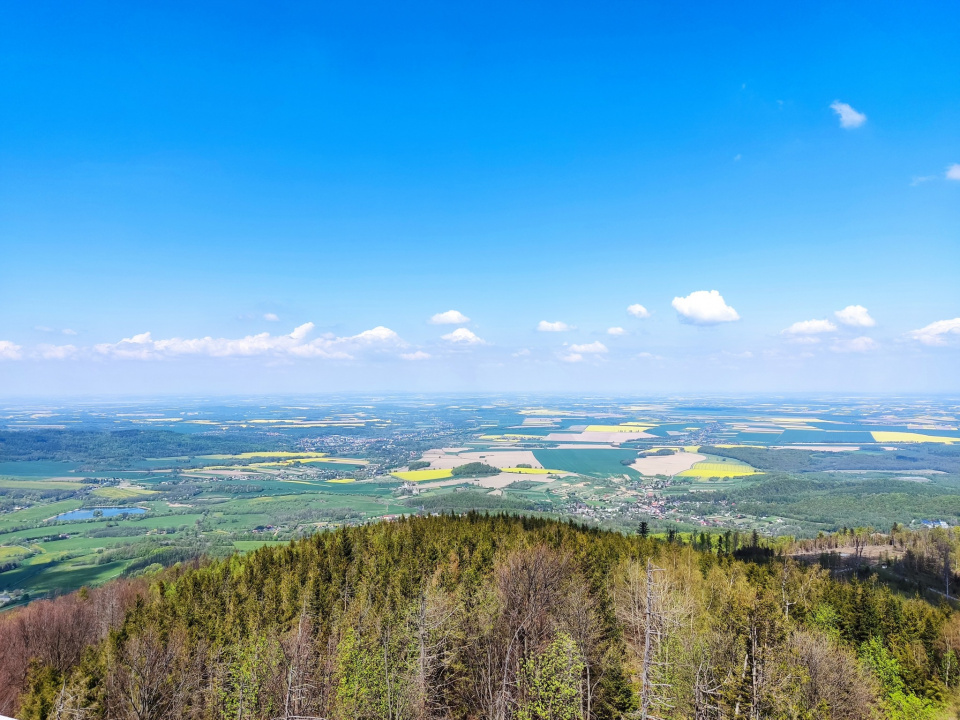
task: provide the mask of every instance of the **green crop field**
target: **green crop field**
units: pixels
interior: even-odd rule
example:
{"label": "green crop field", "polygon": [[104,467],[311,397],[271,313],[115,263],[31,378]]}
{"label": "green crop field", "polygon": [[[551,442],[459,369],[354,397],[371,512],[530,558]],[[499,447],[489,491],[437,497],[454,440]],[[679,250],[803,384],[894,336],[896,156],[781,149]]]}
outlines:
{"label": "green crop field", "polygon": [[639,473],[621,463],[622,460],[633,460],[638,456],[635,450],[607,449],[537,449],[532,452],[538,461],[545,467],[563,471],[592,476],[615,475],[629,475],[639,477]]}

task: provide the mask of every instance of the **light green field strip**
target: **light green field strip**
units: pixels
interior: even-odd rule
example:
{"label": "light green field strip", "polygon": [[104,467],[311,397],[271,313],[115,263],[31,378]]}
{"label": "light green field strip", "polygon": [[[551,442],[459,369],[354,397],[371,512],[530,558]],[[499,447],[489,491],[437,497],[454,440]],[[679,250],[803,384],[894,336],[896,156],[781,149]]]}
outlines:
{"label": "light green field strip", "polygon": [[543,475],[550,474],[561,474],[565,471],[541,468],[521,468],[516,467],[512,468],[503,468],[502,472],[510,473]]}
{"label": "light green field strip", "polygon": [[200,459],[224,460],[229,459],[272,458],[318,458],[325,457],[327,453],[317,452],[266,451],[257,451],[237,454],[216,454],[197,456]]}
{"label": "light green field strip", "polygon": [[93,495],[109,499],[119,500],[158,494],[158,491],[146,489],[107,487],[98,488],[92,492]]}
{"label": "light green field strip", "polygon": [[544,439],[544,436],[531,434],[521,434],[511,433],[513,434],[491,435],[482,435],[478,438],[481,440],[489,440],[501,442],[506,442],[518,439],[527,439],[540,440]]}
{"label": "light green field strip", "polygon": [[5,478],[0,478],[0,489],[39,490],[54,490],[75,491],[85,488],[84,484],[72,481],[32,480]]}
{"label": "light green field strip", "polygon": [[312,458],[300,459],[296,458],[283,461],[279,464],[288,465],[298,462],[303,464],[310,463],[338,464],[361,465],[365,465],[370,464],[368,460],[353,458],[316,457]]}
{"label": "light green field strip", "polygon": [[609,432],[632,433],[644,432],[656,426],[653,425],[625,425],[588,425],[584,432]]}

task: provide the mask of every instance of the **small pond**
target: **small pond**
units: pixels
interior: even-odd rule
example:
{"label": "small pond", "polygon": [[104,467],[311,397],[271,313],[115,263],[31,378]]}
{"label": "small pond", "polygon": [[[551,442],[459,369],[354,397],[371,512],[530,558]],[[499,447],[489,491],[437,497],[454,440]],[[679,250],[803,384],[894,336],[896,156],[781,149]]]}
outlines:
{"label": "small pond", "polygon": [[146,513],[146,509],[135,507],[102,507],[104,508],[82,509],[72,511],[55,516],[52,520],[65,521],[90,520],[95,517],[94,512],[100,512],[102,517],[112,517],[126,514],[131,515],[137,515]]}

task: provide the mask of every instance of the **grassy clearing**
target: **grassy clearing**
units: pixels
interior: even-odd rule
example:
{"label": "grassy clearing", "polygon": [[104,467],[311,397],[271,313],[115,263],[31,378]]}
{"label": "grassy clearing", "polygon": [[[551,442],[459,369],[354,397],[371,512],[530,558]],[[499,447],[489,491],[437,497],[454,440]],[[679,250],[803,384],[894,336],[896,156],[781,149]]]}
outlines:
{"label": "grassy clearing", "polygon": [[105,487],[98,488],[92,492],[92,495],[113,500],[121,500],[159,494],[155,490],[131,488]]}
{"label": "grassy clearing", "polygon": [[0,532],[15,527],[31,524],[68,511],[79,509],[82,504],[77,500],[67,500],[59,502],[39,505],[13,512],[0,515]]}
{"label": "grassy clearing", "polygon": [[621,425],[588,425],[584,432],[598,432],[631,433],[644,432],[656,426],[650,425],[640,425],[625,424]]}
{"label": "grassy clearing", "polygon": [[74,491],[80,490],[85,487],[82,483],[71,481],[39,480],[31,480],[4,478],[0,478],[0,489],[35,490]]}
{"label": "grassy clearing", "polygon": [[281,540],[242,540],[242,541],[233,541],[233,547],[242,553],[250,552],[264,546],[272,546],[285,545],[289,544],[289,541]]}

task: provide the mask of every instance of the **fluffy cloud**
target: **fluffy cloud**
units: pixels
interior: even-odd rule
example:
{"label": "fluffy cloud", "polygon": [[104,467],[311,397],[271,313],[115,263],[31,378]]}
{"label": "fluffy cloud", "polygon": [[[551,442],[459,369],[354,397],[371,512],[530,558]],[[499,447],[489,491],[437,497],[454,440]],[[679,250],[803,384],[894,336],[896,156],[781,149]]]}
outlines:
{"label": "fluffy cloud", "polygon": [[857,111],[851,105],[836,100],[830,106],[838,115],[841,127],[845,129],[852,129],[860,127],[868,120],[866,115]]}
{"label": "fluffy cloud", "polygon": [[945,175],[946,179],[960,181],[960,163],[954,163],[947,168]]}
{"label": "fluffy cloud", "polygon": [[78,333],[74,330],[70,328],[66,328],[61,331],[65,335],[72,336],[76,336]]}
{"label": "fluffy cloud", "polygon": [[400,357],[405,360],[412,361],[424,360],[428,359],[432,356],[428,353],[419,350],[411,353],[401,353]]}
{"label": "fluffy cloud", "polygon": [[378,326],[372,329],[364,331],[352,337],[338,339],[341,341],[353,341],[368,345],[385,343],[399,345],[403,343],[398,334],[394,331],[383,326]]}
{"label": "fluffy cloud", "polygon": [[37,347],[37,356],[43,359],[50,359],[59,360],[68,359],[76,356],[78,352],[78,348],[73,345],[54,345],[44,344]]}
{"label": "fluffy cloud", "polygon": [[473,345],[476,344],[486,344],[483,340],[467,328],[459,328],[449,333],[441,336],[442,339],[452,343]]}
{"label": "fluffy cloud", "polygon": [[597,341],[587,344],[574,344],[570,346],[571,352],[579,354],[600,354],[608,352],[608,348],[602,343]]}
{"label": "fluffy cloud", "polygon": [[650,312],[641,304],[633,304],[627,307],[627,312],[631,315],[638,318],[646,318],[650,316]]}
{"label": "fluffy cloud", "polygon": [[569,325],[561,321],[552,322],[541,320],[536,329],[541,332],[564,332],[573,329]]}
{"label": "fluffy cloud", "polygon": [[814,335],[823,333],[834,332],[838,328],[829,320],[815,320],[800,321],[794,323],[783,331],[783,334],[792,335]]}
{"label": "fluffy cloud", "polygon": [[179,356],[244,357],[267,355],[289,356],[307,358],[349,359],[352,351],[390,347],[403,347],[406,343],[392,330],[381,325],[353,336],[341,337],[327,335],[311,340],[307,339],[315,324],[308,322],[297,327],[289,335],[273,335],[265,332],[236,339],[207,337],[190,339],[176,338],[154,340],[150,332],[138,334],[115,343],[96,344],[93,349],[96,355],[123,359],[140,359],[145,360]]}
{"label": "fluffy cloud", "polygon": [[851,305],[834,313],[839,322],[847,326],[854,327],[872,327],[876,325],[876,321],[870,316],[867,309],[860,305]]}
{"label": "fluffy cloud", "polygon": [[13,360],[20,359],[22,347],[10,341],[6,341],[0,340],[0,360]]}
{"label": "fluffy cloud", "polygon": [[717,290],[706,291],[702,290],[693,292],[685,297],[674,297],[672,305],[679,315],[682,321],[700,325],[711,325],[725,322],[738,321],[740,317],[734,308],[728,306]]}
{"label": "fluffy cloud", "polygon": [[615,336],[625,335],[625,329],[621,327],[611,327],[607,329],[607,334]]}
{"label": "fluffy cloud", "polygon": [[852,352],[861,353],[873,351],[879,348],[879,344],[871,338],[866,336],[862,336],[848,340],[839,341],[834,344],[832,348],[835,352]]}
{"label": "fluffy cloud", "polygon": [[274,313],[266,313],[263,315],[263,319],[270,322],[278,322],[280,319],[278,315]]}
{"label": "fluffy cloud", "polygon": [[449,310],[447,311],[433,315],[430,319],[430,324],[450,324],[461,325],[470,322],[469,318],[457,310]]}
{"label": "fluffy cloud", "polygon": [[[960,335],[960,317],[954,319],[937,321],[917,330],[911,331],[909,336],[925,345],[932,346],[941,346],[947,344],[948,335]],[[2,349],[0,349],[0,357],[2,357]]]}
{"label": "fluffy cloud", "polygon": [[571,363],[576,363],[584,361],[583,355],[576,353],[569,353],[560,357],[561,361]]}

